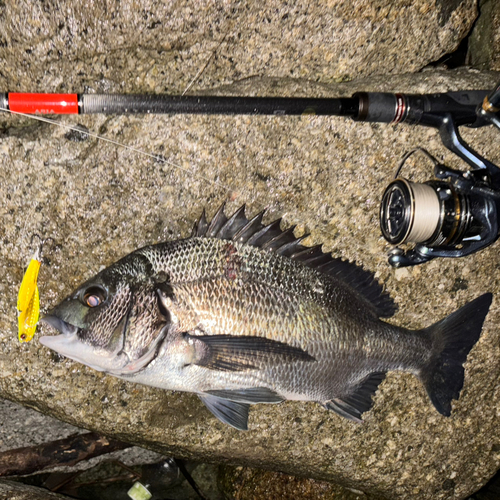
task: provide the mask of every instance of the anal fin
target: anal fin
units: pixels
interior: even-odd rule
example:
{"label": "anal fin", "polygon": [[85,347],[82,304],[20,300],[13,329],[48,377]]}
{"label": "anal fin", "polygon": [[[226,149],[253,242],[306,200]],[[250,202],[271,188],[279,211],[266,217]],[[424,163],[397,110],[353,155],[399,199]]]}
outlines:
{"label": "anal fin", "polygon": [[209,394],[203,393],[205,394],[198,394],[199,397],[204,404],[212,413],[216,417],[222,422],[229,425],[238,430],[248,430],[248,422],[249,404],[232,401]]}
{"label": "anal fin", "polygon": [[369,410],[373,404],[372,398],[378,387],[385,377],[386,372],[374,372],[353,388],[353,390],[342,396],[333,398],[323,403],[323,405],[326,409],[335,411],[342,416],[350,420],[360,423],[363,421],[361,417],[363,413]]}

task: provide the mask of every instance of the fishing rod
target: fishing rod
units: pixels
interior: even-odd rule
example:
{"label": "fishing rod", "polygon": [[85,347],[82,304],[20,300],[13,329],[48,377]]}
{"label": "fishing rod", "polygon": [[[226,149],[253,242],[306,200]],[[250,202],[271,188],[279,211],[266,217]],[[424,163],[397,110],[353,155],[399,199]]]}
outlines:
{"label": "fishing rod", "polygon": [[[348,98],[259,97],[174,95],[104,94],[0,93],[0,109],[25,114],[153,114],[264,115],[284,116],[297,115],[344,116],[362,122],[420,125],[436,128],[445,147],[471,166],[471,170],[463,172],[442,165],[433,158],[435,180],[420,184],[401,178],[395,179],[385,191],[380,212],[380,222],[383,235],[392,244],[416,243],[415,247],[405,251],[397,247],[390,252],[389,263],[396,267],[420,264],[436,257],[459,257],[471,254],[493,243],[499,236],[497,216],[500,210],[500,168],[472,149],[460,136],[458,126],[481,127],[492,124],[500,129],[500,84],[492,90],[470,90],[429,94],[413,94],[370,92],[359,92]],[[406,160],[413,152],[403,158],[398,174]]]}
{"label": "fishing rod", "polygon": [[[26,114],[167,114],[282,115],[298,115],[311,114],[323,116],[347,116],[359,121],[393,123],[405,123],[435,126],[435,115],[451,113],[456,124],[480,126],[488,124],[487,120],[479,120],[475,110],[489,94],[489,90],[475,90],[421,95],[374,92],[359,92],[348,98],[257,97],[172,95],[162,94],[59,94],[37,93],[0,93],[0,106],[11,111]],[[495,95],[492,104],[496,102]]]}
{"label": "fishing rod", "polygon": [[[475,127],[490,125],[492,112],[487,116],[478,115],[476,111],[490,92],[486,90],[476,90],[418,95],[395,93],[359,92],[348,98],[254,97],[218,96],[187,96],[158,94],[154,95],[122,94],[57,94],[35,93],[0,93],[0,107],[13,112],[28,114],[179,114],[266,115],[285,116],[296,115],[345,116],[361,122],[399,123],[417,124],[438,128],[445,146],[475,168],[490,168],[491,164],[465,144],[459,135],[457,127],[464,125]],[[495,95],[492,102],[499,105],[500,97]]]}

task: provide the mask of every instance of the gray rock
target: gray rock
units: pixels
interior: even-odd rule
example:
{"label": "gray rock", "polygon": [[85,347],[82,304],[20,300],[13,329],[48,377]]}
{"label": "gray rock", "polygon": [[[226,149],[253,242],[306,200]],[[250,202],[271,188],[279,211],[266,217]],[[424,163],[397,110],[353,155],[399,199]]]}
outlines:
{"label": "gray rock", "polygon": [[71,425],[63,423],[55,419],[40,413],[30,408],[16,404],[6,400],[0,400],[0,452],[30,446],[35,446],[47,442],[63,439],[79,432],[79,429]]}
{"label": "gray rock", "polygon": [[63,500],[68,498],[68,497],[54,493],[48,491],[40,488],[2,479],[0,482],[0,498],[11,500]]}
{"label": "gray rock", "polygon": [[281,0],[262,2],[218,2],[213,0],[172,2],[126,0],[116,4],[51,0],[35,5],[29,0],[8,0],[0,4],[0,59],[4,61],[0,75],[0,87],[12,91],[35,91],[60,90],[80,92],[87,88],[102,92],[117,91],[182,91],[215,52],[201,77],[196,80],[197,88],[207,88],[256,75],[299,78],[324,82],[339,81],[375,74],[396,74],[416,71],[454,50],[471,28],[477,14],[476,2],[472,0],[437,1],[421,0],[334,0],[327,2],[288,2]]}
{"label": "gray rock", "polygon": [[[0,452],[20,448],[29,447],[62,439],[78,433],[87,432],[79,428],[38,412],[30,408],[5,400],[0,400]],[[80,462],[71,466],[63,466],[48,468],[43,471],[73,472],[90,468],[104,460],[117,460],[129,466],[146,464],[158,462],[166,457],[139,447],[131,447],[104,455]]]}
{"label": "gray rock", "polygon": [[[401,307],[392,322],[414,328],[425,327],[483,292],[499,290],[497,245],[462,260],[439,260],[411,269],[391,270],[386,261],[387,246],[378,230],[378,202],[400,158],[406,151],[423,145],[452,167],[465,168],[461,162],[443,148],[435,130],[407,126],[371,125],[334,117],[250,117],[166,116],[128,117],[83,116],[74,121],[140,149],[160,153],[188,172],[91,138],[79,143],[66,139],[66,130],[24,118],[3,116],[0,155],[5,170],[0,180],[2,211],[0,262],[1,271],[0,340],[0,396],[34,407],[61,420],[166,454],[204,461],[223,461],[327,480],[389,498],[460,499],[481,487],[500,465],[498,426],[500,355],[496,328],[499,312],[495,300],[481,339],[467,360],[465,387],[450,419],[441,416],[433,409],[420,383],[412,376],[393,372],[383,383],[364,425],[355,425],[312,403],[289,402],[252,408],[249,432],[238,432],[218,422],[193,395],[167,392],[123,382],[57,356],[33,342],[19,345],[16,334],[16,295],[24,267],[31,256],[30,239],[34,232],[52,236],[58,245],[48,250],[39,278],[42,305],[46,308],[62,299],[74,286],[131,250],[145,244],[186,235],[204,205],[211,215],[223,200],[230,200],[228,211],[246,202],[250,214],[268,206],[268,219],[283,215],[286,224],[298,223],[298,232],[311,232],[310,243],[324,242],[325,248],[375,271]],[[442,91],[463,88],[490,88],[498,78],[498,73],[458,72],[431,72],[331,86],[284,80],[254,80],[248,84],[255,93],[348,95],[357,90]],[[476,149],[498,161],[500,150],[495,129],[463,130]],[[431,167],[423,160],[414,164],[415,177],[424,180],[431,176]]]}
{"label": "gray rock", "polygon": [[476,68],[483,70],[500,70],[500,13],[498,9],[498,3],[494,0],[481,0],[479,3],[480,14],[476,22],[469,38],[468,54],[468,64]]}

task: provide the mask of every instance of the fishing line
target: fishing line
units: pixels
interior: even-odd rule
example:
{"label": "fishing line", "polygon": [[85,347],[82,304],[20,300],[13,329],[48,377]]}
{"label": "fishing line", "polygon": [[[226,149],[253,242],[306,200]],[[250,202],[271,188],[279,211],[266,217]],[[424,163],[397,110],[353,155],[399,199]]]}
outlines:
{"label": "fishing line", "polygon": [[187,94],[187,93],[194,84],[205,70],[215,55],[217,51],[222,45],[226,38],[227,34],[227,32],[220,41],[209,57],[204,65],[197,73],[189,83],[181,95],[183,96]]}
{"label": "fishing line", "polygon": [[225,191],[229,192],[232,190],[220,182],[210,179],[202,174],[196,173],[180,165],[170,161],[161,156],[146,151],[120,142],[115,140],[98,134],[89,130],[82,130],[82,127],[59,122],[42,116],[29,114],[8,109],[4,107],[0,107],[0,111],[29,118],[35,120],[53,125],[55,125],[67,130],[74,131],[91,137],[126,149],[133,152],[150,158],[160,163],[170,166],[190,175],[193,175]]}

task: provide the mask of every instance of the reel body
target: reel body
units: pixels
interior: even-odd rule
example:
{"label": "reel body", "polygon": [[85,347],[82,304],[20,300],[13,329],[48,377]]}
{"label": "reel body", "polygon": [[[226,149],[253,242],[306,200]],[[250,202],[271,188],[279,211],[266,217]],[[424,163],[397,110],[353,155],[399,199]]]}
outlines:
{"label": "reel body", "polygon": [[[475,252],[493,243],[498,237],[498,227],[497,218],[500,208],[500,193],[488,174],[484,169],[462,172],[447,168],[441,164],[426,151],[420,148],[405,155],[397,170],[396,179],[389,184],[384,193],[380,209],[380,226],[384,238],[393,245],[415,243],[414,248],[406,251],[396,246],[390,253],[389,262],[394,267],[408,266],[422,263],[437,257],[462,257]],[[422,183],[413,182],[397,176],[405,162],[416,151],[423,151],[434,163],[434,173],[436,178]]]}

